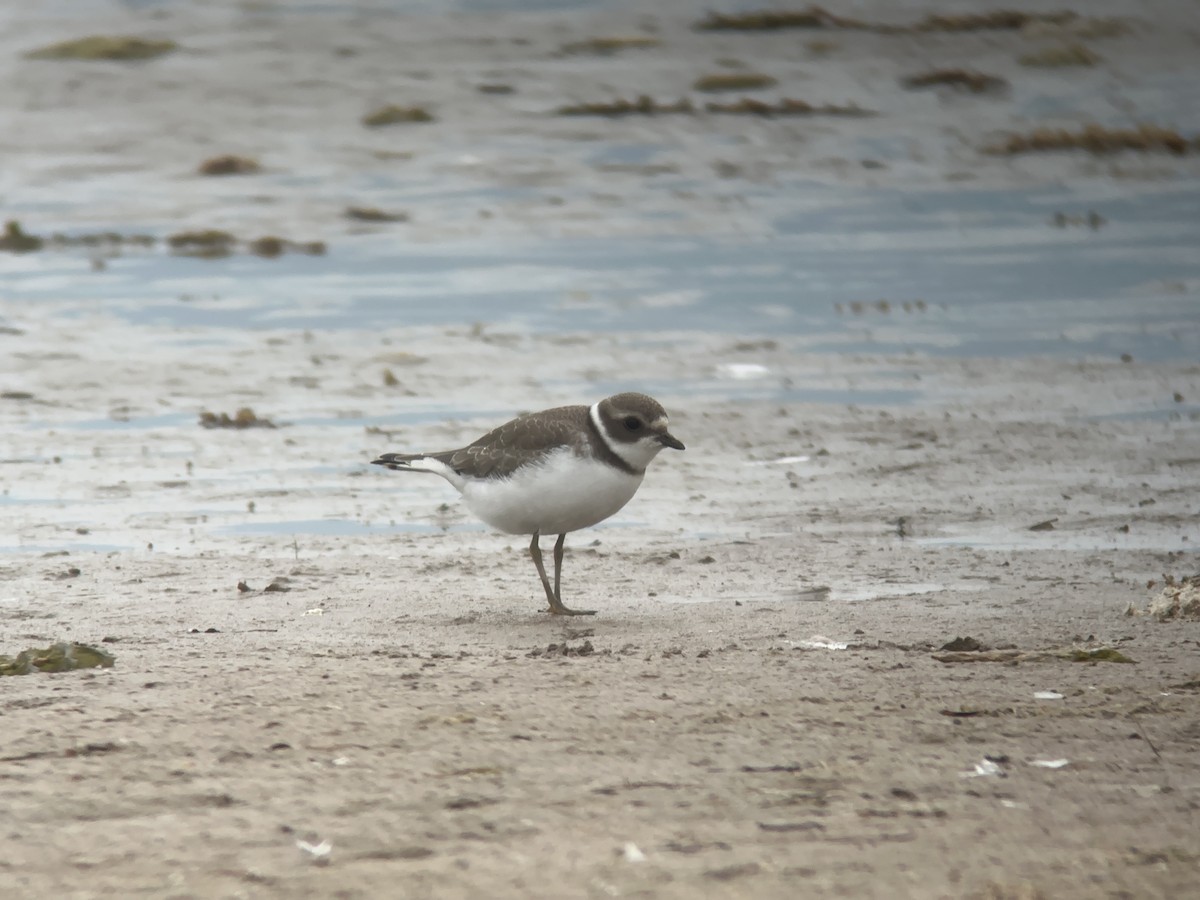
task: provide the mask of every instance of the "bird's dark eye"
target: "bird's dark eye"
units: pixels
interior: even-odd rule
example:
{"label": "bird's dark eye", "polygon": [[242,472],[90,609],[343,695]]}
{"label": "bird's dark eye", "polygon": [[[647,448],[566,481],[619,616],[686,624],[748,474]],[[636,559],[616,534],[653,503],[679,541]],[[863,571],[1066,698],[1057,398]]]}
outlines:
{"label": "bird's dark eye", "polygon": [[629,416],[625,418],[623,423],[626,429],[631,432],[636,432],[642,427],[642,423],[640,419],[635,416]]}

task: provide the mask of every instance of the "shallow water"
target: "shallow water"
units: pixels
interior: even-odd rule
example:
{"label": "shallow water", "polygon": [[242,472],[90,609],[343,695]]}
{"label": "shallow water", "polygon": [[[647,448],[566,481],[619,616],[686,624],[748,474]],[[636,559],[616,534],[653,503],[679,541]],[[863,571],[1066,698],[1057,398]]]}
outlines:
{"label": "shallow water", "polygon": [[[349,329],[487,322],[550,332],[691,330],[799,337],[813,351],[908,352],[977,356],[1128,354],[1142,360],[1200,358],[1200,303],[1193,292],[1200,281],[1200,182],[1190,181],[1171,188],[1129,185],[1127,192],[1092,199],[1069,190],[905,191],[796,184],[776,195],[769,234],[749,239],[733,234],[631,238],[607,237],[467,238],[424,245],[401,242],[385,231],[344,236],[322,257],[193,259],[134,252],[108,259],[104,271],[92,271],[84,255],[65,252],[0,257],[8,318],[19,319],[25,304],[51,305],[66,316],[108,311],[136,323],[239,330],[265,328]],[[1107,221],[1098,228],[1052,225],[1053,214],[1066,209],[1072,216],[1095,210]]]}

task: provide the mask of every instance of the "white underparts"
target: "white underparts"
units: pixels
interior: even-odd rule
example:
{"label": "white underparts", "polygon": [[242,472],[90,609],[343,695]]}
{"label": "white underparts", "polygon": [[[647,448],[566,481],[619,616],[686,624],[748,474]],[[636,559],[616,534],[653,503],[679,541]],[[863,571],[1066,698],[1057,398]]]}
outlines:
{"label": "white underparts", "polygon": [[465,503],[474,515],[498,530],[515,534],[558,534],[589,527],[616,513],[633,497],[643,479],[642,474],[632,475],[591,456],[578,456],[571,448],[562,447],[549,454],[539,463],[521,467],[507,478],[463,479],[461,490]]}

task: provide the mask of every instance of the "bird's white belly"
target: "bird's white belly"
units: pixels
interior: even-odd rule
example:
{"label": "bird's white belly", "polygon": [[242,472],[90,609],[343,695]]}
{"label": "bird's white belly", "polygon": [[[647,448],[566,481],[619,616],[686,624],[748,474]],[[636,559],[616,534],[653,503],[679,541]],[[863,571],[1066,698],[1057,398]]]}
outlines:
{"label": "bird's white belly", "polygon": [[558,534],[589,527],[613,515],[631,499],[642,482],[643,475],[632,475],[589,457],[578,457],[571,450],[562,449],[549,456],[542,465],[524,467],[505,479],[468,479],[462,487],[464,501],[473,514],[496,529],[512,534]]}

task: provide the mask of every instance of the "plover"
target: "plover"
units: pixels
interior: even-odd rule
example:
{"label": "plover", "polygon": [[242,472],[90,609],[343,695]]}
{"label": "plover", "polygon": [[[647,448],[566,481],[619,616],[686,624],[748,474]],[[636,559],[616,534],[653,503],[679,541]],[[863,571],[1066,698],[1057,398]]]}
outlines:
{"label": "plover", "polygon": [[[668,431],[668,416],[659,402],[641,393],[620,393],[589,406],[565,406],[519,416],[460,449],[426,454],[385,453],[372,462],[396,471],[426,472],[441,476],[461,494],[469,510],[485,523],[507,534],[532,534],[529,552],[546,593],[550,613],[560,615],[592,615],[594,610],[573,610],[562,604],[560,588],[564,541],[569,532],[592,526],[616,513],[633,497],[644,477],[646,467],[665,446],[682,451],[685,445]],[[554,549],[554,580],[552,588],[543,564],[538,538],[545,534],[559,534]]]}

